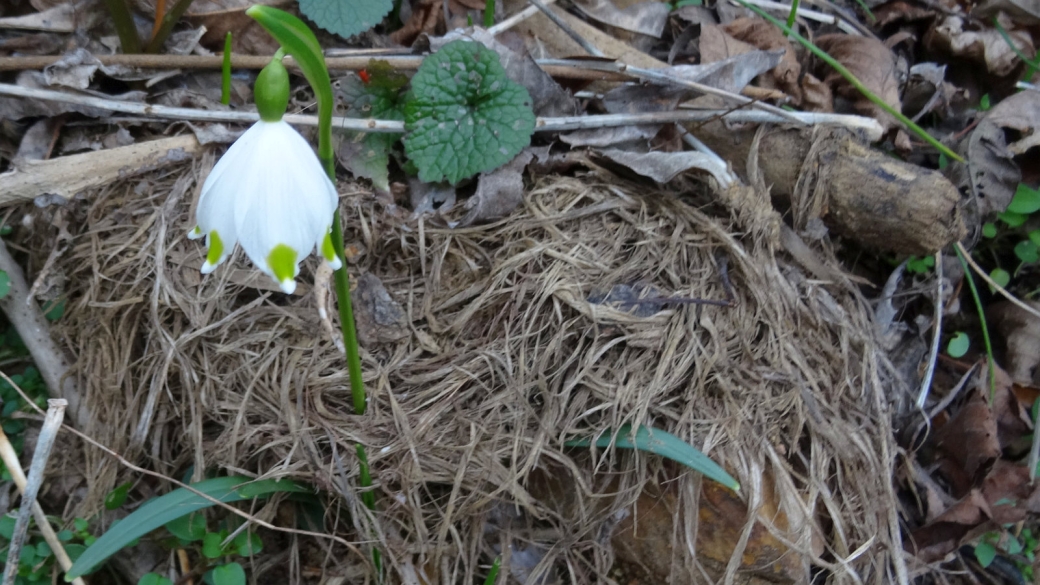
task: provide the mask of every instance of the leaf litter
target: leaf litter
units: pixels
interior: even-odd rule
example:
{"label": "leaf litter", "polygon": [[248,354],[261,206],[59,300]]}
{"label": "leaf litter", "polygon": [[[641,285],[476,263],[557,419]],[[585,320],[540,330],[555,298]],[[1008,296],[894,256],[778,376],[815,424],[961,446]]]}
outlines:
{"label": "leaf litter", "polygon": [[[42,208],[16,207],[13,240],[28,252],[29,268],[64,288],[69,308],[53,330],[72,354],[95,419],[87,432],[126,456],[173,476],[189,465],[297,478],[341,495],[329,499],[356,520],[328,528],[377,538],[391,566],[430,581],[442,570],[472,581],[497,554],[515,578],[595,582],[620,570],[648,582],[730,579],[755,574],[780,582],[806,582],[808,567],[831,582],[907,582],[907,570],[943,577],[964,549],[1014,523],[1035,524],[1040,500],[1022,460],[1030,449],[1036,336],[1031,315],[994,305],[990,313],[998,347],[998,385],[992,396],[984,367],[961,395],[943,396],[965,364],[939,360],[924,431],[910,444],[901,438],[923,418],[908,406],[921,380],[918,368],[898,366],[910,346],[932,335],[929,275],[906,277],[887,296],[890,339],[875,339],[874,290],[891,271],[883,252],[929,254],[965,237],[1008,206],[1036,149],[1036,92],[1010,90],[1036,45],[1034,4],[1003,0],[974,9],[984,21],[895,0],[871,6],[882,23],[917,31],[859,27],[889,39],[838,33],[832,25],[809,24],[815,41],[895,109],[904,109],[970,161],[946,163],[897,132],[874,149],[844,130],[717,121],[582,128],[560,137],[537,134],[532,145],[497,168],[442,169],[455,186],[408,177],[408,153],[391,134],[343,136],[338,152],[348,241],[357,243],[350,263],[372,416],[352,417],[340,355],[315,295],[273,296],[240,264],[203,279],[196,271],[201,253],[181,236],[212,157],[167,158],[157,167],[143,164]],[[534,59],[576,57],[573,41],[540,13],[497,37],[477,28],[447,30],[482,14],[483,1],[407,2],[400,29],[384,24],[352,41],[382,46],[394,40],[437,51],[453,40],[477,41],[496,53],[509,80],[528,91],[536,115],[671,113],[689,108],[736,109],[732,99],[703,98],[680,82],[694,81],[805,111],[859,113],[896,130],[896,121],[769,24],[743,10],[603,0],[580,3],[578,10],[616,35],[613,39],[559,7],[549,8],[604,53],[677,80],[671,85],[561,74]],[[229,141],[233,130],[221,125],[112,121],[107,110],[0,96],[4,126],[0,152],[62,166],[61,143],[111,157],[167,132],[196,132],[201,143]],[[212,77],[107,64],[106,42],[92,40],[44,69],[7,77],[24,87],[71,88],[114,99],[135,79],[148,85],[124,98],[215,110]],[[658,425],[702,448],[749,489],[736,497],[645,454],[567,449],[568,438],[626,424]],[[215,50],[215,39],[200,27],[236,32],[236,51],[264,54],[263,35],[250,39],[241,4],[199,2],[168,51],[182,54]],[[341,114],[400,120],[396,89],[378,98],[360,75],[340,77]],[[109,487],[134,476],[88,448],[74,466],[85,479],[80,509],[96,508]],[[373,517],[358,511],[356,468],[340,455],[359,443],[376,447],[369,459],[386,503]],[[25,7],[0,15],[0,57],[17,49],[9,27],[22,26],[53,36],[70,27]],[[979,345],[966,300],[953,298],[947,315]],[[329,575],[357,575],[350,554],[318,562]],[[1014,273],[1023,294],[1037,274],[1027,262]],[[401,74],[369,62],[367,80]],[[991,109],[977,107],[979,88],[991,88]],[[498,18],[525,7],[509,0],[496,8]],[[963,274],[947,270],[946,295]],[[734,172],[748,184],[723,188]],[[732,298],[730,308],[697,303]],[[995,16],[1009,41],[987,20]]]}

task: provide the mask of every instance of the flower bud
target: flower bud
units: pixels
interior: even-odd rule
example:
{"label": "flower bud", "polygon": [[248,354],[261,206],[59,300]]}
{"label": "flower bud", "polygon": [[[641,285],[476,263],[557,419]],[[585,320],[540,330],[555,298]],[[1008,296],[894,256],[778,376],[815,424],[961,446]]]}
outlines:
{"label": "flower bud", "polygon": [[257,78],[254,88],[254,97],[261,120],[268,122],[276,122],[281,120],[287,108],[290,90],[288,73],[282,61],[285,51],[279,50],[275,55],[271,62],[262,69]]}

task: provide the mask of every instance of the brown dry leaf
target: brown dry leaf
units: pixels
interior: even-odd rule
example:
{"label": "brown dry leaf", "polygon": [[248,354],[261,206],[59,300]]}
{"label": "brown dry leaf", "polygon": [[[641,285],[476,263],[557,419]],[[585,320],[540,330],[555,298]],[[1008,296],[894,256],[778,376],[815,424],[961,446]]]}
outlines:
{"label": "brown dry leaf", "polygon": [[999,460],[986,479],[982,487],[982,491],[987,502],[994,521],[1000,524],[1014,523],[1024,520],[1031,514],[1040,513],[1040,484],[1032,484],[1028,468],[1022,465],[1006,461]]}
{"label": "brown dry leaf", "polygon": [[[755,18],[741,18],[721,27],[721,32],[761,50],[785,50],[782,60],[772,72],[773,80],[776,88],[783,90],[798,101],[801,97],[798,87],[798,79],[801,73],[801,68],[793,47],[781,31],[769,23],[757,17]],[[717,32],[709,31],[710,45],[718,45]],[[706,48],[702,44],[702,53]],[[730,44],[733,49],[738,48]]]}
{"label": "brown dry leaf", "polygon": [[[816,44],[844,66],[852,73],[870,90],[897,111],[901,110],[899,83],[896,73],[896,59],[891,50],[878,40],[870,38],[841,34],[822,35],[816,40]],[[850,84],[837,72],[825,65],[827,69],[824,80],[836,95],[842,96],[851,102],[855,111],[861,114],[874,117],[887,129],[897,125],[896,119],[868,99],[858,90]]]}
{"label": "brown dry leaf", "polygon": [[987,500],[979,490],[971,490],[968,495],[946,510],[932,522],[913,531],[910,538],[905,542],[906,548],[924,562],[936,562],[959,546],[961,538],[974,528],[988,521],[992,517]]}
{"label": "brown dry leaf", "polygon": [[[1009,301],[1003,301],[990,306],[986,311],[987,320],[998,339],[1004,340],[1006,352],[1004,362],[1007,366],[1007,372],[1014,382],[1025,385],[1035,384],[1038,372],[1037,367],[1040,363],[1040,319]],[[1040,311],[1040,301],[1025,301],[1028,305]]]}
{"label": "brown dry leaf", "polygon": [[[58,102],[52,102],[40,100],[30,100],[12,97],[0,97],[0,119],[15,120],[28,117],[47,116],[55,116],[69,112],[75,112],[92,117],[107,116],[111,112],[102,109]],[[39,89],[50,89],[44,78],[43,72],[35,71],[22,71],[16,79],[16,85],[24,87]]]}
{"label": "brown dry leaf", "polygon": [[667,3],[654,1],[637,3],[621,10],[610,0],[575,0],[575,6],[589,17],[602,23],[629,31],[657,38],[661,37],[671,9]]}
{"label": "brown dry leaf", "polygon": [[22,161],[37,160],[43,160],[49,158],[57,140],[58,134],[64,123],[64,117],[59,117],[42,118],[32,125],[22,138],[17,153],[11,162],[17,167]]}
{"label": "brown dry leaf", "polygon": [[508,163],[490,172],[481,174],[476,192],[466,202],[467,213],[457,227],[466,227],[475,223],[489,221],[506,217],[522,203],[524,190],[523,177],[524,170],[535,154],[528,147]]}
{"label": "brown dry leaf", "polygon": [[21,16],[0,18],[0,29],[14,29],[61,33],[69,33],[74,32],[78,29],[89,29],[103,17],[104,13],[96,0],[83,0],[79,2],[63,2],[36,13]]}
{"label": "brown dry leaf", "polygon": [[406,314],[398,302],[391,297],[381,280],[374,274],[365,272],[357,280],[357,286],[351,293],[359,340],[364,345],[397,341],[408,336],[410,331]]}
{"label": "brown dry leaf", "polygon": [[[1019,66],[1020,62],[1014,50],[1005,40],[997,29],[969,30],[964,18],[954,16],[948,16],[936,25],[929,28],[923,43],[931,50],[952,56],[965,58],[981,65],[985,65],[989,73],[999,77],[1009,75]],[[1028,56],[1035,54],[1028,32],[1009,30],[1008,35],[1018,50]]]}
{"label": "brown dry leaf", "polygon": [[[447,27],[444,22],[444,9],[445,3],[441,0],[419,0],[412,3],[410,17],[403,27],[393,32],[389,36],[392,42],[405,46],[409,46],[422,34],[433,36],[439,32],[443,33]],[[464,15],[470,7],[470,0],[449,0],[449,12],[453,15]],[[482,1],[480,9],[484,6]]]}
{"label": "brown dry leaf", "polygon": [[[945,173],[961,191],[972,195],[980,218],[984,218],[993,213],[1003,212],[1010,203],[1021,179],[1021,170],[1013,156],[1022,153],[1040,140],[1040,132],[1035,131],[1040,123],[1038,93],[1027,91],[1012,95],[998,103],[975,128],[956,145],[956,151],[966,159],[965,163],[954,162],[947,167]],[[1013,130],[1023,135],[1020,140],[1009,145],[1006,130]]]}
{"label": "brown dry leaf", "polygon": [[936,431],[933,439],[935,447],[942,453],[941,467],[951,487],[952,494],[956,497],[961,497],[981,481],[992,464],[1001,454],[996,420],[983,392],[974,391],[968,400],[954,416]]}
{"label": "brown dry leaf", "polygon": [[1016,23],[1029,26],[1040,25],[1040,0],[986,0],[972,9],[972,14],[987,21],[994,16],[1003,13]]}

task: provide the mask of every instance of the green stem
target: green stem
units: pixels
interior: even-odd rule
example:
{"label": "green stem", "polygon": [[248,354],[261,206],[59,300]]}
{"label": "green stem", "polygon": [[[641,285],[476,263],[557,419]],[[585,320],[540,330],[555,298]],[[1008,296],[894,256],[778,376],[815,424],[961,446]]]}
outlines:
{"label": "green stem", "polygon": [[789,14],[786,23],[786,25],[788,28],[793,30],[796,18],[799,5],[799,0],[793,0]]}
{"label": "green stem", "polygon": [[854,87],[872,102],[886,112],[894,117],[906,127],[925,141],[933,146],[949,158],[964,163],[964,159],[932,136],[926,131],[883,100],[868,88],[850,71],[827,53],[783,23],[761,9],[742,0],[736,0],[743,6],[779,28],[790,38],[796,41],[833,68]]}
{"label": "green stem", "polygon": [[119,37],[122,49],[125,54],[131,54],[140,53],[141,49],[140,42],[133,20],[133,17],[125,1],[126,0],[104,0],[107,9],[112,19],[113,24]]}
{"label": "green stem", "polygon": [[959,261],[962,267],[975,303],[979,317],[985,346],[987,355],[988,367],[988,375],[990,383],[990,401],[992,401],[995,395],[995,374],[993,350],[983,306],[975,283],[970,269],[958,244],[955,249]]}
{"label": "green stem", "polygon": [[483,17],[483,25],[485,29],[490,28],[494,26],[494,18],[495,0],[486,0],[484,12]]}
{"label": "green stem", "polygon": [[150,41],[145,49],[145,53],[157,53],[161,48],[172,32],[173,28],[190,6],[194,0],[178,0],[174,6],[170,9],[164,17],[161,27]]}
{"label": "green stem", "polygon": [[230,101],[231,81],[232,32],[228,31],[226,35],[225,40],[222,68],[222,81],[221,104],[228,105]]}
{"label": "green stem", "polygon": [[[370,488],[372,484],[372,480],[366,452],[363,445],[357,443],[356,451],[359,461],[359,482],[362,488]],[[364,489],[361,494],[362,501],[366,508],[372,511],[376,510],[374,492],[370,489]],[[377,547],[373,547],[372,552],[373,562],[376,568],[377,574],[381,579],[382,572],[381,553]]]}

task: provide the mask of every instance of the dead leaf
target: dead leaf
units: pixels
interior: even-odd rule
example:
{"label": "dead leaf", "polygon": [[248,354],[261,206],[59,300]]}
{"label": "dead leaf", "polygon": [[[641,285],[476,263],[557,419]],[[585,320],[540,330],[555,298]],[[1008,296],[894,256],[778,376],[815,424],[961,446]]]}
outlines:
{"label": "dead leaf", "polygon": [[414,217],[432,213],[445,213],[454,207],[456,200],[456,188],[448,183],[432,183],[420,181],[417,177],[408,177],[408,188]]}
{"label": "dead leaf", "polygon": [[952,418],[936,431],[933,440],[935,447],[940,450],[944,457],[939,463],[951,487],[952,494],[956,497],[961,497],[982,480],[993,463],[1001,454],[996,420],[983,392],[973,391],[968,400]]}
{"label": "dead leaf", "polygon": [[974,528],[988,521],[992,516],[986,499],[979,490],[971,490],[969,494],[946,510],[932,522],[913,531],[910,538],[905,542],[905,547],[923,562],[934,562],[940,560],[960,545],[960,540]]}
{"label": "dead leaf", "polygon": [[[1040,373],[1037,368],[1040,363],[1040,319],[1007,300],[991,305],[986,311],[987,319],[998,339],[1002,339],[1005,344],[1006,353],[1004,362],[1008,373],[1014,382],[1025,385],[1035,384]],[[1031,307],[1040,310],[1040,301],[1024,301]]]}
{"label": "dead leaf", "polygon": [[631,142],[646,141],[657,135],[660,130],[660,125],[632,125],[627,126],[608,128],[595,128],[579,130],[561,135],[560,140],[573,147],[584,146],[602,147]]}
{"label": "dead leaf", "polygon": [[408,336],[410,332],[407,316],[398,302],[391,297],[381,280],[374,274],[365,272],[357,280],[357,286],[351,293],[359,340],[364,345],[397,341]]}
{"label": "dead leaf", "polygon": [[48,85],[69,87],[77,89],[85,89],[89,86],[94,74],[102,64],[91,53],[84,49],[79,48],[66,54],[56,62],[44,68],[44,80]]}
{"label": "dead leaf", "polygon": [[[72,104],[39,100],[33,100],[11,97],[0,97],[0,118],[12,120],[17,120],[22,118],[43,116],[50,117],[70,112],[74,112],[93,117],[101,117],[111,114],[108,110]],[[21,71],[16,80],[16,84],[23,87],[39,89],[50,89],[44,78],[43,73],[38,71]]]}
{"label": "dead leaf", "polygon": [[996,464],[984,482],[982,490],[992,515],[992,519],[999,524],[1015,523],[1026,519],[1032,514],[1040,513],[1040,484],[1031,483],[1029,471],[1025,466],[1000,459]]}
{"label": "dead leaf", "polygon": [[37,160],[44,160],[49,158],[56,142],[59,130],[64,123],[63,117],[43,118],[34,123],[26,132],[22,139],[17,152],[12,161],[16,167],[24,161]]}
{"label": "dead leaf", "polygon": [[726,184],[730,182],[727,176],[728,170],[718,163],[716,159],[705,154],[693,151],[675,152],[660,152],[638,153],[612,149],[600,151],[600,154],[614,162],[623,166],[636,173],[650,178],[660,183],[666,183],[681,173],[693,169],[703,170],[709,173],[721,184]]}
{"label": "dead leaf", "polygon": [[[999,77],[1009,75],[1019,66],[1020,62],[1015,52],[996,28],[986,28],[982,30],[970,30],[964,18],[956,16],[948,16],[934,26],[929,28],[924,38],[924,45],[931,50],[952,56],[965,58],[981,65],[985,65],[989,73]],[[1008,30],[1008,35],[1018,50],[1028,56],[1035,54],[1028,32]]]}
{"label": "dead leaf", "polygon": [[47,32],[70,33],[79,29],[88,29],[98,22],[104,13],[96,0],[83,0],[79,2],[61,3],[43,11],[23,16],[0,18],[0,29],[10,29],[33,30]]}
{"label": "dead leaf", "polygon": [[718,23],[718,19],[713,10],[704,6],[686,5],[674,10],[671,14],[690,24],[713,25]]}
{"label": "dead leaf", "polygon": [[997,104],[975,128],[956,145],[956,151],[967,160],[963,163],[953,161],[944,172],[962,192],[971,194],[977,209],[976,223],[994,213],[1003,212],[1010,203],[1022,177],[1020,168],[1013,158],[1015,154],[1005,140],[1008,134],[1005,129],[1018,131],[1023,137],[1012,145],[1021,152],[1040,141],[1040,132],[1036,131],[1040,118],[1038,93],[1029,91],[1011,95]]}
{"label": "dead leaf", "polygon": [[466,202],[467,213],[459,223],[457,227],[466,227],[475,223],[489,221],[506,217],[522,203],[524,190],[523,179],[523,171],[534,155],[530,149],[525,149],[508,163],[488,173],[482,173],[479,178],[477,190]]}
{"label": "dead leaf", "polygon": [[[901,105],[895,57],[891,50],[877,39],[841,34],[822,35],[816,39],[816,44],[849,70],[872,92],[897,111],[901,111]],[[848,99],[856,112],[876,118],[886,129],[897,125],[895,118],[873,103],[829,66],[823,65],[826,69],[823,81],[829,85],[834,93]]]}
{"label": "dead leaf", "polygon": [[661,37],[671,9],[668,3],[653,1],[637,3],[621,10],[610,0],[575,0],[575,6],[589,17],[602,23],[629,31],[657,38]]}
{"label": "dead leaf", "polygon": [[58,52],[65,44],[62,35],[56,33],[42,32],[40,33],[31,33],[5,38],[0,38],[0,51],[7,53],[17,53],[23,55],[48,55]]}
{"label": "dead leaf", "polygon": [[993,17],[1001,13],[1005,14],[1018,24],[1030,26],[1040,25],[1040,0],[986,0],[972,9],[972,14],[988,22]]}

